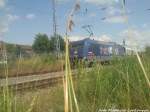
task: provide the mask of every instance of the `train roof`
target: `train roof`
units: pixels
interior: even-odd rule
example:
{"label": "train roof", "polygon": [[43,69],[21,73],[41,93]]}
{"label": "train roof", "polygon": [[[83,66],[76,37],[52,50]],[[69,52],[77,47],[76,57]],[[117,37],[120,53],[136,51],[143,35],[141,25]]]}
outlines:
{"label": "train roof", "polygon": [[90,43],[96,44],[107,45],[117,45],[116,42],[110,42],[100,41],[88,38],[85,38],[85,39],[77,41],[72,41],[71,44],[72,46],[83,45],[85,42]]}

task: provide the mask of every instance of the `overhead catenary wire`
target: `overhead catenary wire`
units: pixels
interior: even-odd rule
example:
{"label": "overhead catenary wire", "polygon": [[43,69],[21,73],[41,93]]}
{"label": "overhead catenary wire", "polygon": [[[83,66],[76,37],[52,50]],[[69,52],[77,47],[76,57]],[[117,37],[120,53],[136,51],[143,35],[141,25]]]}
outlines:
{"label": "overhead catenary wire", "polygon": [[85,25],[81,27],[86,30],[89,34],[89,38],[93,36],[94,34],[91,28],[93,26],[91,25]]}

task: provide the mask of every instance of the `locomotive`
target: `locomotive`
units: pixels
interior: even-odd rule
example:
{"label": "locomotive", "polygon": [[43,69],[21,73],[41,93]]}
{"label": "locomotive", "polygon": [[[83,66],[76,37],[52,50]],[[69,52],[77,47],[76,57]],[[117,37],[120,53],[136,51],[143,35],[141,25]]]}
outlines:
{"label": "locomotive", "polygon": [[122,45],[120,45],[115,42],[107,42],[95,40],[88,38],[85,39],[77,41],[70,42],[70,57],[71,61],[74,61],[75,59],[80,60],[86,60],[92,62],[94,61],[92,60],[98,60],[102,62],[107,62],[111,60],[114,56],[124,56],[126,53],[125,47]]}

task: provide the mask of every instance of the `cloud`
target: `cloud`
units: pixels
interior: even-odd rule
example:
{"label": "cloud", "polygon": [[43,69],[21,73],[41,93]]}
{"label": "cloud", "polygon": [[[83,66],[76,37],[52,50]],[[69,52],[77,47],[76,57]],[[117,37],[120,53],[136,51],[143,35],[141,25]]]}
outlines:
{"label": "cloud", "polygon": [[55,0],[58,2],[65,2],[69,0],[67,0]]}
{"label": "cloud", "polygon": [[124,38],[125,38],[127,43],[126,44],[130,47],[136,47],[141,48],[147,45],[150,45],[150,30],[143,30],[131,29],[129,30],[125,30],[120,33],[120,36]]}
{"label": "cloud", "polygon": [[11,14],[7,14],[7,16],[8,22],[12,22],[16,21],[20,19],[26,19],[31,20],[35,18],[36,17],[35,14],[28,14],[24,16],[21,17],[21,16]]}
{"label": "cloud", "polygon": [[96,13],[93,12],[89,14],[89,17],[96,17]]}
{"label": "cloud", "polygon": [[81,40],[87,38],[83,36],[70,36],[69,39],[71,41],[76,41]]}
{"label": "cloud", "polygon": [[111,6],[107,8],[106,11],[107,15],[110,16],[117,15],[120,14],[118,15],[122,14],[122,10],[118,8],[116,8],[112,6]]}
{"label": "cloud", "polygon": [[16,15],[8,14],[7,17],[9,22],[12,22],[17,20],[21,18],[20,17]]}
{"label": "cloud", "polygon": [[97,39],[100,41],[111,42],[112,41],[111,37],[105,34],[99,37],[101,38]]}
{"label": "cloud", "polygon": [[0,0],[0,8],[4,8],[5,6],[6,0]]}
{"label": "cloud", "polygon": [[1,19],[0,17],[0,36],[4,35],[9,29],[9,25],[14,22],[18,20],[19,18],[20,20],[20,17],[16,15],[10,14],[6,14],[8,15],[4,15]]}
{"label": "cloud", "polygon": [[[127,21],[128,17],[129,16],[123,15],[123,13],[122,9],[111,6],[109,7],[105,10],[105,14],[106,13],[104,18],[102,18],[103,21],[109,23],[123,23]],[[130,13],[129,10],[128,13]]]}
{"label": "cloud", "polygon": [[147,28],[148,26],[148,24],[144,23],[142,26],[142,28]]}
{"label": "cloud", "polygon": [[8,31],[8,24],[3,22],[0,22],[0,37]]}
{"label": "cloud", "polygon": [[29,20],[31,20],[35,18],[37,16],[34,14],[27,14],[25,18]]}
{"label": "cloud", "polygon": [[[75,41],[82,40],[89,37],[86,36],[71,36],[69,37],[70,41]],[[91,39],[98,40],[99,38],[95,36],[91,37]]]}
{"label": "cloud", "polygon": [[94,4],[99,5],[112,5],[119,2],[119,0],[84,0],[85,2]]}
{"label": "cloud", "polygon": [[[90,38],[93,39],[95,40],[108,42],[112,41],[111,37],[105,34],[100,36],[94,36]],[[71,36],[69,37],[70,41],[76,41],[81,40],[87,38],[86,36]]]}
{"label": "cloud", "polygon": [[0,36],[4,35],[9,29],[10,24],[14,23],[15,22],[20,19],[25,19],[23,18],[30,20],[34,19],[36,16],[33,14],[27,14],[27,15],[22,17],[14,14],[5,14],[4,16],[0,18]]}
{"label": "cloud", "polygon": [[127,21],[127,16],[117,15],[119,16],[112,16],[105,18],[104,22],[113,23],[125,23],[126,19]]}

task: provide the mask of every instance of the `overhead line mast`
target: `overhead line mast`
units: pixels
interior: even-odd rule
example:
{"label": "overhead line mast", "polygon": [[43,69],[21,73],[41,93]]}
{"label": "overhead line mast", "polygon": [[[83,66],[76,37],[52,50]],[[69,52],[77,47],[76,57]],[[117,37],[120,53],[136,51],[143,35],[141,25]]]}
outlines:
{"label": "overhead line mast", "polygon": [[61,56],[60,55],[60,38],[57,34],[57,26],[56,13],[56,0],[52,0],[52,4],[53,16],[53,35],[56,39],[55,40],[55,49],[57,57]]}
{"label": "overhead line mast", "polygon": [[55,36],[57,34],[57,30],[56,25],[57,27],[56,22],[56,1],[54,0],[52,0],[52,4],[53,14],[53,35]]}

